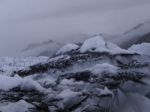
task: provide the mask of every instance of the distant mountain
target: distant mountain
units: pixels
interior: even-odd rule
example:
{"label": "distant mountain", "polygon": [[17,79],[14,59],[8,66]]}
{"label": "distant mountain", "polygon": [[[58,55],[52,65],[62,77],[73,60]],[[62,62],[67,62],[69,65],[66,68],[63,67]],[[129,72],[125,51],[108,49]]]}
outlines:
{"label": "distant mountain", "polygon": [[45,41],[40,43],[34,43],[27,46],[26,48],[22,50],[20,55],[23,56],[49,56],[49,57],[53,56],[53,55],[60,47],[64,45],[64,43],[62,43],[56,42],[52,40],[47,40],[49,41]]}
{"label": "distant mountain", "polygon": [[150,33],[147,34],[143,36],[141,37],[143,38],[138,39],[137,43],[147,42],[150,43]]}
{"label": "distant mountain", "polygon": [[[118,35],[111,35],[103,33],[97,34],[101,36],[105,39],[105,40],[110,41],[118,45],[123,48],[128,48],[134,44],[137,44],[145,42],[150,42],[150,22],[146,22],[139,24],[125,32],[125,33]],[[51,57],[55,54],[58,49],[62,47],[65,43],[62,43],[51,40],[50,40],[39,43],[33,43],[29,45],[24,49],[21,52],[21,56],[47,56]],[[83,35],[81,36],[80,36],[82,41],[81,40],[79,43],[78,41],[78,45],[82,45],[81,44],[83,40],[85,40],[95,35]],[[71,41],[75,43],[75,40],[73,40]],[[77,37],[72,37],[72,36],[70,37],[75,38]]]}
{"label": "distant mountain", "polygon": [[130,47],[132,43],[133,44],[140,44],[144,42],[150,43],[150,32],[136,39],[135,37],[135,39],[130,41],[129,43],[128,41],[127,47]]}
{"label": "distant mountain", "polygon": [[[56,41],[49,39],[39,43],[32,43],[28,45],[27,46],[27,47],[22,50],[20,54],[22,56],[45,56],[52,57],[61,47],[67,43],[75,43],[79,45],[81,45],[84,40],[86,40],[86,39],[91,37],[90,35],[84,34],[80,33],[82,34],[77,34],[67,35],[64,37],[65,36],[60,37],[61,39],[59,40],[58,38],[57,41]],[[65,38],[64,40],[60,40],[64,38]]]}
{"label": "distant mountain", "polygon": [[149,44],[150,40],[150,21],[142,23],[141,23],[132,28],[128,30],[122,34],[111,35],[103,33],[98,34],[103,37],[105,40],[110,41],[118,45],[123,48],[128,48],[132,46],[134,44],[139,44],[144,42],[148,42]]}
{"label": "distant mountain", "polygon": [[122,36],[122,40],[123,39],[121,43],[120,42],[121,47],[126,48],[128,48],[134,44],[140,44],[138,43],[148,42],[149,44],[150,40],[150,22],[147,22],[139,24],[123,34]]}

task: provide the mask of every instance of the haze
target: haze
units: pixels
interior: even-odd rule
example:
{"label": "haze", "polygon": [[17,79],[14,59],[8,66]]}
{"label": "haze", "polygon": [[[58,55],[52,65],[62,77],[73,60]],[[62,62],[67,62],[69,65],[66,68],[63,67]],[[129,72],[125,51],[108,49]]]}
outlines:
{"label": "haze", "polygon": [[150,17],[149,13],[150,9],[150,0],[0,0],[0,56],[15,56],[19,54],[19,52],[29,44],[48,40],[49,39],[53,39],[53,40],[66,42],[78,40],[79,41],[86,35],[91,35],[99,33],[114,34],[120,34],[124,32],[137,24],[145,21],[149,21]]}

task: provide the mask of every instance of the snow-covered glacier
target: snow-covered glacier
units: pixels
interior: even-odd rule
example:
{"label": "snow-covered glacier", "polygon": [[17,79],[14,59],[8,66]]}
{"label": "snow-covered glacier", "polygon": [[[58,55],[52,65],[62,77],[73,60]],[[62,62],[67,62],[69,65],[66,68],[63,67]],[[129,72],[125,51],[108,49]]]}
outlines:
{"label": "snow-covered glacier", "polygon": [[[150,44],[145,44],[137,45],[133,46],[127,50],[123,49],[116,45],[110,42],[104,40],[102,36],[96,35],[87,40],[80,45],[69,43],[64,46],[58,50],[53,58],[43,57],[0,57],[0,111],[5,112],[149,112],[150,108],[150,88],[149,84],[150,80],[150,56],[147,52],[149,52],[148,47]],[[145,53],[144,50],[139,52],[142,49],[147,49]]]}
{"label": "snow-covered glacier", "polygon": [[21,56],[17,57],[0,57],[0,71],[1,73],[6,72],[7,72],[7,75],[11,75],[12,72],[16,70],[21,70],[30,66],[36,64],[40,63],[45,62],[49,59],[49,57],[43,56],[36,57],[30,56],[26,57],[24,56]]}

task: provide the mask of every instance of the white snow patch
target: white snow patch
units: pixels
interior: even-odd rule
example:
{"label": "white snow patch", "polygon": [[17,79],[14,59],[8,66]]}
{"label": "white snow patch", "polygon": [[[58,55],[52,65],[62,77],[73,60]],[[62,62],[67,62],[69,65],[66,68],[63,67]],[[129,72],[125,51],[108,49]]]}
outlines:
{"label": "white snow patch", "polygon": [[[88,51],[92,51],[105,50],[104,46],[105,46],[106,43],[105,42],[103,39],[103,37],[99,36],[95,36],[95,37],[85,40],[85,41],[82,46],[81,45],[80,52],[82,52],[83,53]],[[99,49],[100,48],[102,49]]]}
{"label": "white snow patch", "polygon": [[51,57],[48,61],[50,62],[59,60],[60,59],[64,59],[65,58],[69,59],[70,57],[71,56],[62,55],[52,58]]}
{"label": "white snow patch", "polygon": [[132,51],[140,54],[149,55],[150,57],[150,43],[143,43],[141,44],[137,44],[132,46],[127,50]]}
{"label": "white snow patch", "polygon": [[63,54],[77,49],[80,47],[78,45],[71,43],[69,43],[65,45],[61,48],[60,48],[56,54],[57,55]]}
{"label": "white snow patch", "polygon": [[45,87],[44,89],[40,84],[33,80],[32,79],[24,78],[21,83],[20,88],[24,90],[36,90],[40,92],[44,92],[45,91]]}
{"label": "white snow patch", "polygon": [[[115,44],[110,42],[106,42],[106,47],[108,48],[108,52],[110,52],[112,54],[121,54],[119,53],[128,54],[133,54],[135,52],[131,52],[125,49],[120,48],[120,47]],[[107,50],[106,49],[106,51],[107,51]]]}
{"label": "white snow patch", "polygon": [[41,78],[37,80],[36,81],[42,85],[48,85],[55,84],[56,83],[56,79],[50,76],[45,77],[47,78],[43,77],[45,78]]}
{"label": "white snow patch", "polygon": [[114,44],[109,42],[105,42],[102,36],[98,35],[96,36],[95,36],[91,38],[86,40],[83,44],[80,49],[80,52],[83,53],[88,51],[93,52],[108,52],[112,54],[127,53],[132,53],[134,52],[130,52],[124,49],[122,49],[118,46]]}
{"label": "white snow patch", "polygon": [[58,93],[58,97],[64,99],[62,100],[67,101],[71,98],[73,98],[81,94],[80,92],[75,92],[69,89],[67,89],[63,90],[59,95]]}
{"label": "white snow patch", "polygon": [[105,63],[101,64],[97,64],[93,67],[86,70],[90,70],[90,71],[95,74],[99,74],[99,75],[103,73],[103,72],[110,73],[114,74],[117,73],[118,69],[119,68],[115,66],[108,63]]}
{"label": "white snow patch", "polygon": [[100,90],[100,95],[113,95],[113,92],[111,91],[106,87],[102,90]]}
{"label": "white snow patch", "polygon": [[11,90],[12,89],[18,87],[21,89],[26,90],[36,90],[40,92],[43,92],[45,89],[39,84],[31,79],[24,78],[18,77],[10,77],[2,75],[0,75],[0,90],[7,91]]}
{"label": "white snow patch", "polygon": [[64,79],[61,81],[61,85],[77,85],[78,84],[79,85],[84,83],[85,82],[79,81],[78,82],[73,79]]}
{"label": "white snow patch", "polygon": [[0,106],[0,111],[5,112],[28,112],[28,109],[34,108],[34,106],[30,104],[23,100],[21,100],[15,103],[9,103],[9,104],[4,106]]}

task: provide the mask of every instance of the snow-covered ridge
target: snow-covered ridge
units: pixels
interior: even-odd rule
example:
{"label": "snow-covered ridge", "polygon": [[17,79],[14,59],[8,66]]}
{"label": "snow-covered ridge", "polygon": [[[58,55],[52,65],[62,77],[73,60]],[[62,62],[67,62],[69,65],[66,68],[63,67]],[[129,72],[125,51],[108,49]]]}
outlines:
{"label": "snow-covered ridge", "polygon": [[133,38],[137,36],[141,36],[145,34],[150,32],[149,27],[150,29],[150,21],[146,21],[148,22],[141,23],[137,25],[131,29],[125,32],[123,35],[128,36],[131,38]]}
{"label": "snow-covered ridge", "polygon": [[[126,32],[117,38],[117,39],[121,41],[120,44],[121,46],[127,48],[133,45],[133,44],[137,44],[139,40],[144,42],[145,41],[147,41],[143,39],[143,41],[142,38],[143,36],[149,34],[150,32],[150,21],[148,21],[140,24],[139,24]],[[120,38],[122,39],[119,39]]]}
{"label": "snow-covered ridge", "polygon": [[106,52],[112,54],[133,54],[135,53],[145,55],[150,55],[150,43],[144,43],[131,46],[129,49],[123,49],[111,42],[105,41],[101,35],[97,35],[84,41],[82,45],[80,46],[79,46],[75,44],[67,44],[61,48],[59,50],[56,54],[58,55],[59,54],[65,54],[69,52],[71,52],[77,50],[81,53],[92,52],[100,52],[98,53]]}
{"label": "snow-covered ridge", "polygon": [[79,52],[83,53],[88,52],[107,52],[113,54],[117,54],[126,53],[131,54],[135,52],[131,52],[127,50],[123,49],[116,45],[110,42],[105,41],[102,36],[98,35],[95,36],[90,38],[84,41],[85,42],[81,45],[80,49],[78,45],[72,44],[67,44],[60,49],[57,53],[58,54],[64,54],[68,52],[70,52],[79,48]]}
{"label": "snow-covered ridge", "polygon": [[61,48],[57,51],[56,55],[60,55],[65,53],[70,52],[74,50],[76,50],[80,47],[78,45],[71,43],[69,43],[67,44]]}
{"label": "snow-covered ridge", "polygon": [[83,44],[80,49],[80,52],[83,53],[88,51],[97,52],[108,52],[113,54],[122,53],[133,53],[131,52],[130,52],[124,49],[122,49],[118,46],[110,42],[108,42],[104,41],[103,37],[102,37],[99,35],[98,35],[94,37],[86,40]]}
{"label": "snow-covered ridge", "polygon": [[139,44],[131,46],[128,50],[131,51],[141,54],[145,55],[149,55],[150,57],[150,43],[141,43],[143,44]]}

